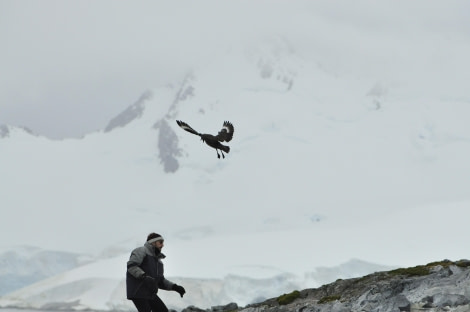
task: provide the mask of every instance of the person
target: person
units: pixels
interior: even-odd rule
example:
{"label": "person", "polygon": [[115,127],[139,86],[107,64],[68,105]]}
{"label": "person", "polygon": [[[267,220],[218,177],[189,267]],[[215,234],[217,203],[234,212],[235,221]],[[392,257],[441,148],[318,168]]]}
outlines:
{"label": "person", "polygon": [[127,299],[132,300],[138,311],[139,312],[168,312],[168,309],[161,299],[157,295],[158,289],[171,290],[178,292],[182,298],[185,293],[185,289],[181,286],[174,283],[168,280],[164,277],[164,271],[162,259],[166,257],[161,251],[164,245],[164,240],[162,236],[156,233],[150,233],[144,245],[133,250],[127,263],[126,284]]}

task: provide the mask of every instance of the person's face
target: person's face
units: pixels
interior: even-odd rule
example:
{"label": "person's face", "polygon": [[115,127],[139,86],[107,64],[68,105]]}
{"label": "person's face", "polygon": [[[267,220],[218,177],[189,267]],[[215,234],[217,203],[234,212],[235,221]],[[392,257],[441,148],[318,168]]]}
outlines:
{"label": "person's face", "polygon": [[162,249],[164,245],[164,241],[160,240],[155,242],[154,243],[154,247],[158,248],[160,250]]}

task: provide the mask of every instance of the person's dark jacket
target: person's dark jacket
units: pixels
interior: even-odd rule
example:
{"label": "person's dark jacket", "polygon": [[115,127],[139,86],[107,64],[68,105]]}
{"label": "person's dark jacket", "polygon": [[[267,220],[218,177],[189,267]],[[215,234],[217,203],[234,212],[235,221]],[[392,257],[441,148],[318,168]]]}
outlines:
{"label": "person's dark jacket", "polygon": [[139,298],[144,299],[150,299],[155,298],[158,288],[166,290],[172,290],[174,283],[164,278],[164,270],[162,260],[166,256],[149,243],[145,242],[144,246],[134,249],[127,264],[126,283],[127,295],[127,299],[135,299]]}

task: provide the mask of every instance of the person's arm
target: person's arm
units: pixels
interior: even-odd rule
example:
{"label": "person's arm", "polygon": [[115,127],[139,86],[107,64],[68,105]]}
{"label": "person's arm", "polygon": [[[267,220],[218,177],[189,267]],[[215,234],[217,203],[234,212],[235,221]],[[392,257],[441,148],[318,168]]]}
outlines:
{"label": "person's arm", "polygon": [[173,290],[173,285],[175,285],[176,284],[168,280],[164,277],[163,276],[160,282],[159,288],[163,289],[164,290]]}
{"label": "person's arm", "polygon": [[145,252],[142,248],[138,248],[134,250],[133,250],[130,257],[129,261],[127,263],[127,271],[133,276],[138,279],[142,279],[145,275],[146,274],[140,267],[141,264],[145,256]]}

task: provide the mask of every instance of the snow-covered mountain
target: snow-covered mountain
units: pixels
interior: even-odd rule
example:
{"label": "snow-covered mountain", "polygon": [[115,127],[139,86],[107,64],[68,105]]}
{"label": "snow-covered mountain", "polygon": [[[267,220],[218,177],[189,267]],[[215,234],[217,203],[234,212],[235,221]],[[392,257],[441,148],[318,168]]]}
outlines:
{"label": "snow-covered mountain", "polygon": [[[355,258],[390,266],[423,263],[445,258],[456,259],[466,258],[470,196],[467,185],[470,174],[470,126],[468,122],[470,95],[447,93],[453,88],[430,89],[426,93],[408,80],[384,80],[324,65],[321,59],[304,55],[282,38],[274,37],[255,44],[230,49],[210,62],[195,68],[180,81],[147,91],[134,104],[110,121],[105,129],[82,138],[53,141],[10,126],[0,127],[0,205],[2,212],[0,227],[8,234],[0,237],[0,246],[27,244],[46,249],[91,254],[103,260],[79,267],[3,298],[0,306],[21,302],[24,307],[66,307],[75,308],[116,309],[125,305],[122,291],[126,260],[131,249],[142,244],[148,232],[156,231],[165,237],[166,276],[194,289],[179,304],[198,304],[198,291],[210,293],[209,298],[230,298],[213,294],[225,288],[227,297],[240,293],[258,280],[266,296],[266,285],[275,285],[282,278],[276,291],[313,283],[312,274],[319,267],[334,267]],[[176,125],[175,119],[181,119],[200,132],[217,133],[225,120],[232,121],[236,130],[226,159],[217,159],[216,152]],[[250,290],[250,297],[235,298],[240,304],[254,299]]]}
{"label": "snow-covered mountain", "polygon": [[[44,280],[0,298],[0,307],[10,307],[49,310],[82,310],[86,309],[99,310],[126,311],[134,309],[132,303],[125,298],[125,279],[116,273],[122,270],[123,263],[127,262],[127,254],[87,264]],[[196,278],[172,277],[173,281],[185,286],[187,293],[182,300],[176,292],[159,291],[159,294],[170,308],[180,310],[190,305],[208,308],[215,305],[221,305],[231,302],[236,302],[243,305],[261,301],[288,291],[314,285],[319,286],[337,279],[359,276],[372,272],[385,270],[387,267],[373,264],[358,260],[352,260],[347,263],[332,268],[318,268],[303,277],[287,273],[281,273],[254,278],[249,275],[240,275],[230,274],[222,278]],[[256,268],[245,268],[258,271],[270,271],[269,267],[260,266]]]}
{"label": "snow-covered mountain", "polygon": [[4,294],[31,284],[53,275],[59,274],[74,268],[85,264],[92,259],[83,255],[67,252],[42,250],[40,248],[28,246],[20,246],[13,249],[0,251],[0,295]]}

